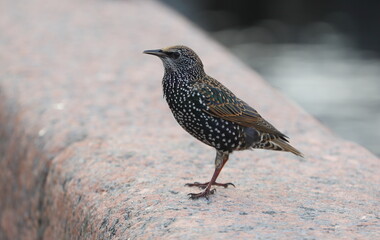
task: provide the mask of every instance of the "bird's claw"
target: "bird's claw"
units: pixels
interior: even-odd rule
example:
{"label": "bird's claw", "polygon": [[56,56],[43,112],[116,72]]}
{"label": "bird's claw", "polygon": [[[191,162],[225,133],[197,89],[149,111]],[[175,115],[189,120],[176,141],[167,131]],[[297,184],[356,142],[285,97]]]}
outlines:
{"label": "bird's claw", "polygon": [[205,183],[195,182],[193,183],[186,183],[185,186],[192,187],[198,187],[203,189],[206,188],[209,182]]}
{"label": "bird's claw", "polygon": [[[186,183],[185,186],[192,187],[198,187],[202,189],[204,189],[208,186],[209,182],[203,183],[196,182],[192,183]],[[216,182],[211,185],[217,186],[221,186],[225,188],[227,188],[229,186],[237,187],[232,183],[231,182],[227,183],[218,183]]]}
{"label": "bird's claw", "polygon": [[230,185],[234,187],[235,189],[236,187],[233,183],[229,182],[230,183],[226,183],[218,185],[219,186],[224,186],[222,187],[226,188]]}
{"label": "bird's claw", "polygon": [[216,191],[216,189],[205,189],[205,190],[199,193],[189,193],[188,195],[190,196],[189,199],[194,199],[192,200],[198,199],[203,197],[207,199],[208,201],[209,199],[209,195],[211,195],[215,193]]}

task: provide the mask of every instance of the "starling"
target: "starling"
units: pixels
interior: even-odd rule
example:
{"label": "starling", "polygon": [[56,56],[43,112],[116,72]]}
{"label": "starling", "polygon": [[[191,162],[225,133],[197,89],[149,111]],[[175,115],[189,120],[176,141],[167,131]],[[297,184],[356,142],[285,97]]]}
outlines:
{"label": "starling", "polygon": [[190,187],[194,186],[199,187],[204,190],[199,193],[189,193],[190,199],[197,199],[203,197],[207,199],[209,195],[214,193],[216,189],[211,189],[213,185],[227,187],[230,185],[235,186],[231,183],[217,183],[216,179],[229,158],[229,154],[235,151],[258,148],[262,149],[282,151],[286,151],[302,157],[302,153],[293,147],[288,143],[287,136],[281,132],[259,115],[257,111],[242,100],[237,97],[227,88],[215,79],[207,75],[204,70],[202,62],[196,53],[188,47],[179,45],[155,50],[147,50],[142,53],[158,56],[162,60],[165,70],[162,82],[164,96],[175,118],[181,127],[193,136],[204,143],[216,149],[215,168],[214,174],[209,182],[203,183],[198,182],[185,184]]}

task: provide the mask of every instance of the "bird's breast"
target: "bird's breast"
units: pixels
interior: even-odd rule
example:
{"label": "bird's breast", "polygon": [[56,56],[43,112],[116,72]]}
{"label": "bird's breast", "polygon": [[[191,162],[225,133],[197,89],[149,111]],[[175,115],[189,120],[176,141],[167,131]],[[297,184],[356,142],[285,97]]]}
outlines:
{"label": "bird's breast", "polygon": [[243,133],[243,128],[235,123],[219,118],[217,118],[207,113],[208,107],[207,102],[207,98],[200,93],[197,89],[190,86],[183,86],[180,88],[173,88],[164,85],[164,94],[168,104],[177,122],[189,133],[193,136],[206,144],[225,151],[231,151],[237,149],[244,144],[244,139],[242,139]]}

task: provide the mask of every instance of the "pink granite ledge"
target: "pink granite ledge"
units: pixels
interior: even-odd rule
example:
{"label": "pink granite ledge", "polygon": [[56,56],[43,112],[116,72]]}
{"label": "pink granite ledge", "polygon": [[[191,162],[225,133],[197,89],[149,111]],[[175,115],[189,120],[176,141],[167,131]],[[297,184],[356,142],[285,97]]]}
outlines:
{"label": "pink granite ledge", "polygon": [[[307,113],[271,87],[255,73],[177,13],[156,1],[61,1],[31,0],[20,3],[16,1],[2,1],[0,18],[0,186],[0,239],[267,239],[380,239],[380,160],[360,146],[337,137]],[[163,69],[158,59],[142,55],[142,50],[167,46],[175,44],[185,44],[196,50],[203,60],[207,72],[225,84],[291,138],[291,143],[305,153],[306,159],[302,161],[290,154],[265,151],[234,152],[220,177],[220,181],[233,182],[237,188],[219,189],[210,200],[190,201],[186,194],[197,189],[189,189],[183,185],[188,182],[209,180],[213,170],[214,150],[198,142],[180,128],[171,115],[162,97],[161,80]]]}

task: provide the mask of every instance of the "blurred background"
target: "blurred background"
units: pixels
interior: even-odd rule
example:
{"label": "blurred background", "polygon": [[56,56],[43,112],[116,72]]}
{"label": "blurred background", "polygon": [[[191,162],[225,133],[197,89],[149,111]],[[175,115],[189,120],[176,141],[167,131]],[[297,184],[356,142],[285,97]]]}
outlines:
{"label": "blurred background", "polygon": [[261,75],[276,88],[295,101],[341,137],[354,141],[366,147],[380,157],[380,13],[380,1],[328,0],[313,1],[293,0],[284,1],[276,0],[253,0],[249,1],[235,0],[160,0],[179,12],[208,33]]}

